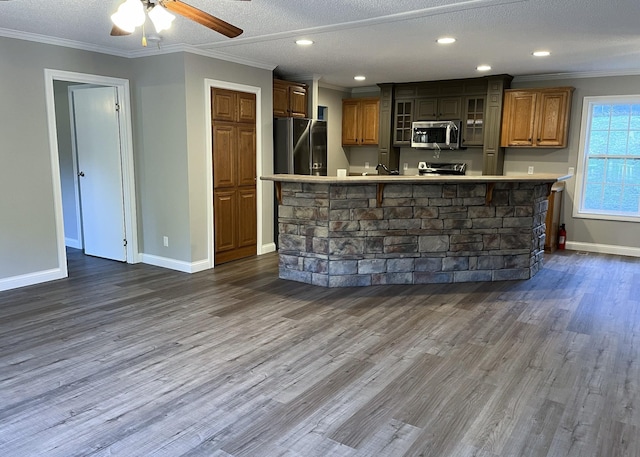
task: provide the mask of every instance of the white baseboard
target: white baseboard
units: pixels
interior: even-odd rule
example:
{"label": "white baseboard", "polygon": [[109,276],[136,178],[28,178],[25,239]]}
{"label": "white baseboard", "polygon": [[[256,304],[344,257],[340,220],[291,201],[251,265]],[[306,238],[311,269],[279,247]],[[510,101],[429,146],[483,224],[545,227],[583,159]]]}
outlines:
{"label": "white baseboard", "polygon": [[182,261],[143,253],[140,256],[143,263],[170,269],[187,273],[195,273],[210,268],[208,260],[204,260],[191,263],[191,262]]}
{"label": "white baseboard", "polygon": [[78,249],[82,249],[82,245],[78,239],[74,239],[66,238],[65,236],[65,246],[68,247]]}
{"label": "white baseboard", "polygon": [[610,254],[635,257],[640,257],[640,248],[635,247],[612,245],[608,245],[592,243],[574,242],[566,241],[566,249],[571,250],[591,252],[597,253]]}
{"label": "white baseboard", "polygon": [[262,245],[259,255],[268,253],[276,251],[276,245],[274,242],[270,242],[272,243],[269,243]]}
{"label": "white baseboard", "polygon": [[57,268],[53,269],[11,277],[0,279],[0,291],[2,291],[38,284],[67,277],[67,275],[61,268]]}

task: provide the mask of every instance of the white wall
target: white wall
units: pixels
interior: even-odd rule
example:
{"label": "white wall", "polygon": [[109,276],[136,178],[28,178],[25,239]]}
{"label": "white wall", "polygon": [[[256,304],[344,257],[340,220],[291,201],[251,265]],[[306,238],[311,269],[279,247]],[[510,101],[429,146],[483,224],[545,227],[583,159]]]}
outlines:
{"label": "white wall", "polygon": [[29,276],[37,279],[39,275],[62,268],[58,263],[56,218],[53,193],[54,188],[45,97],[45,68],[125,78],[129,77],[129,61],[122,58],[9,38],[0,37],[0,98],[4,107],[0,112],[1,163],[0,170],[0,289],[13,278]]}
{"label": "white wall", "polygon": [[[1,163],[0,172],[0,291],[17,283],[16,278],[30,277],[29,281],[19,280],[24,284],[53,279],[48,272],[61,270],[58,260],[56,212],[54,206],[54,165],[51,160],[45,98],[45,69],[49,69],[128,79],[131,87],[132,115],[136,188],[138,211],[139,249],[144,256],[167,260],[167,264],[188,270],[193,263],[207,258],[206,180],[202,164],[208,152],[205,147],[205,109],[204,78],[241,82],[263,87],[263,151],[264,175],[272,172],[272,77],[271,71],[180,53],[129,59],[9,38],[0,37],[0,80],[13,83],[0,85],[0,94],[4,109],[0,110]],[[270,199],[264,207],[269,219],[264,225],[263,238],[273,240],[273,194],[271,182],[270,192],[262,197]],[[163,247],[162,236],[169,236],[169,247]]]}

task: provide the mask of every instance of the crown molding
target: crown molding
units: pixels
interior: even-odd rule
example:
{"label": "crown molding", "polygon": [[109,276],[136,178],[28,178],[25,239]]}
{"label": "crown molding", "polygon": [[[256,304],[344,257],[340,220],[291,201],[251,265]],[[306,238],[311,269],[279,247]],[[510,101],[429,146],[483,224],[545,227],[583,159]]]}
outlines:
{"label": "crown molding", "polygon": [[111,48],[60,38],[42,35],[33,33],[0,28],[0,36],[22,40],[63,47],[112,55],[120,57],[128,57],[128,52]]}
{"label": "crown molding", "polygon": [[605,77],[628,76],[633,76],[640,75],[640,69],[632,69],[628,70],[602,71],[569,72],[544,74],[530,75],[514,76],[514,82],[538,81],[551,80],[574,79],[588,78]]}
{"label": "crown molding", "polygon": [[181,52],[185,52],[225,61],[244,65],[265,70],[272,71],[277,66],[272,64],[239,57],[227,54],[223,52],[212,50],[205,50],[194,46],[182,44],[170,45],[163,45],[159,47],[153,45],[132,51],[126,51],[70,40],[8,29],[0,28],[0,36],[51,45],[111,55],[126,58],[135,58]]}

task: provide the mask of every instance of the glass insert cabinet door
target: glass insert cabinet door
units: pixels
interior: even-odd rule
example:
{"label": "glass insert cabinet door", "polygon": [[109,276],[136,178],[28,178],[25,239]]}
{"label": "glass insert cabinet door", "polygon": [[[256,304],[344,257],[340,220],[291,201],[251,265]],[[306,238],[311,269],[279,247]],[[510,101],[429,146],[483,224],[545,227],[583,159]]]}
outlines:
{"label": "glass insert cabinet door", "polygon": [[413,100],[397,100],[395,107],[394,141],[394,145],[410,145],[411,141],[411,130],[413,107]]}
{"label": "glass insert cabinet door", "polygon": [[484,127],[484,115],[485,97],[467,97],[465,100],[465,110],[463,122],[463,135],[462,142],[463,146],[482,146],[484,141],[483,139]]}

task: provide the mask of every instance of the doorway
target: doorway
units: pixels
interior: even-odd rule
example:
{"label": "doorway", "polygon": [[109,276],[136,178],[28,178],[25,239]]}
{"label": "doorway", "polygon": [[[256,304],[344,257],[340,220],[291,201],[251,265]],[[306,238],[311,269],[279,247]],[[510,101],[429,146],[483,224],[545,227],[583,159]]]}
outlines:
{"label": "doorway", "polygon": [[[67,277],[66,260],[66,246],[84,247],[87,254],[133,263],[138,262],[138,250],[135,197],[129,91],[128,81],[122,79],[46,69],[45,73],[47,114],[49,127],[51,159],[54,183],[54,201],[56,222],[59,265]],[[83,99],[87,98],[89,86],[97,89],[83,104],[92,104],[99,98],[104,103],[115,103],[118,115],[110,119],[110,129],[106,137],[89,140],[99,144],[110,143],[117,156],[108,158],[112,172],[104,173],[101,165],[93,164],[91,155],[79,154],[79,162],[73,157],[73,172],[62,169],[64,162],[61,158],[58,137],[58,124],[62,121],[57,112],[60,104],[67,103],[71,114],[71,98],[56,97],[55,88],[61,82],[65,82],[76,91],[83,87]],[[76,217],[84,213],[77,237],[65,237],[65,206],[69,208],[69,203],[63,204],[63,179],[68,190],[68,179],[74,179],[75,199]],[[121,212],[120,231],[111,242],[119,243],[115,252],[102,249],[104,233],[100,233],[102,223],[99,219],[104,215],[113,214],[114,210],[104,211],[105,205],[112,207],[115,200],[117,204],[116,213]],[[91,173],[95,177],[100,176],[100,186],[82,189],[82,171],[77,166],[99,169],[100,173]],[[74,140],[83,137],[90,138],[95,132],[88,136],[86,129],[96,128],[85,122],[76,125]],[[81,116],[84,121],[94,116],[85,112]],[[104,195],[115,196],[109,203]],[[72,123],[70,116],[66,123]],[[84,218],[92,213],[91,218]]]}

